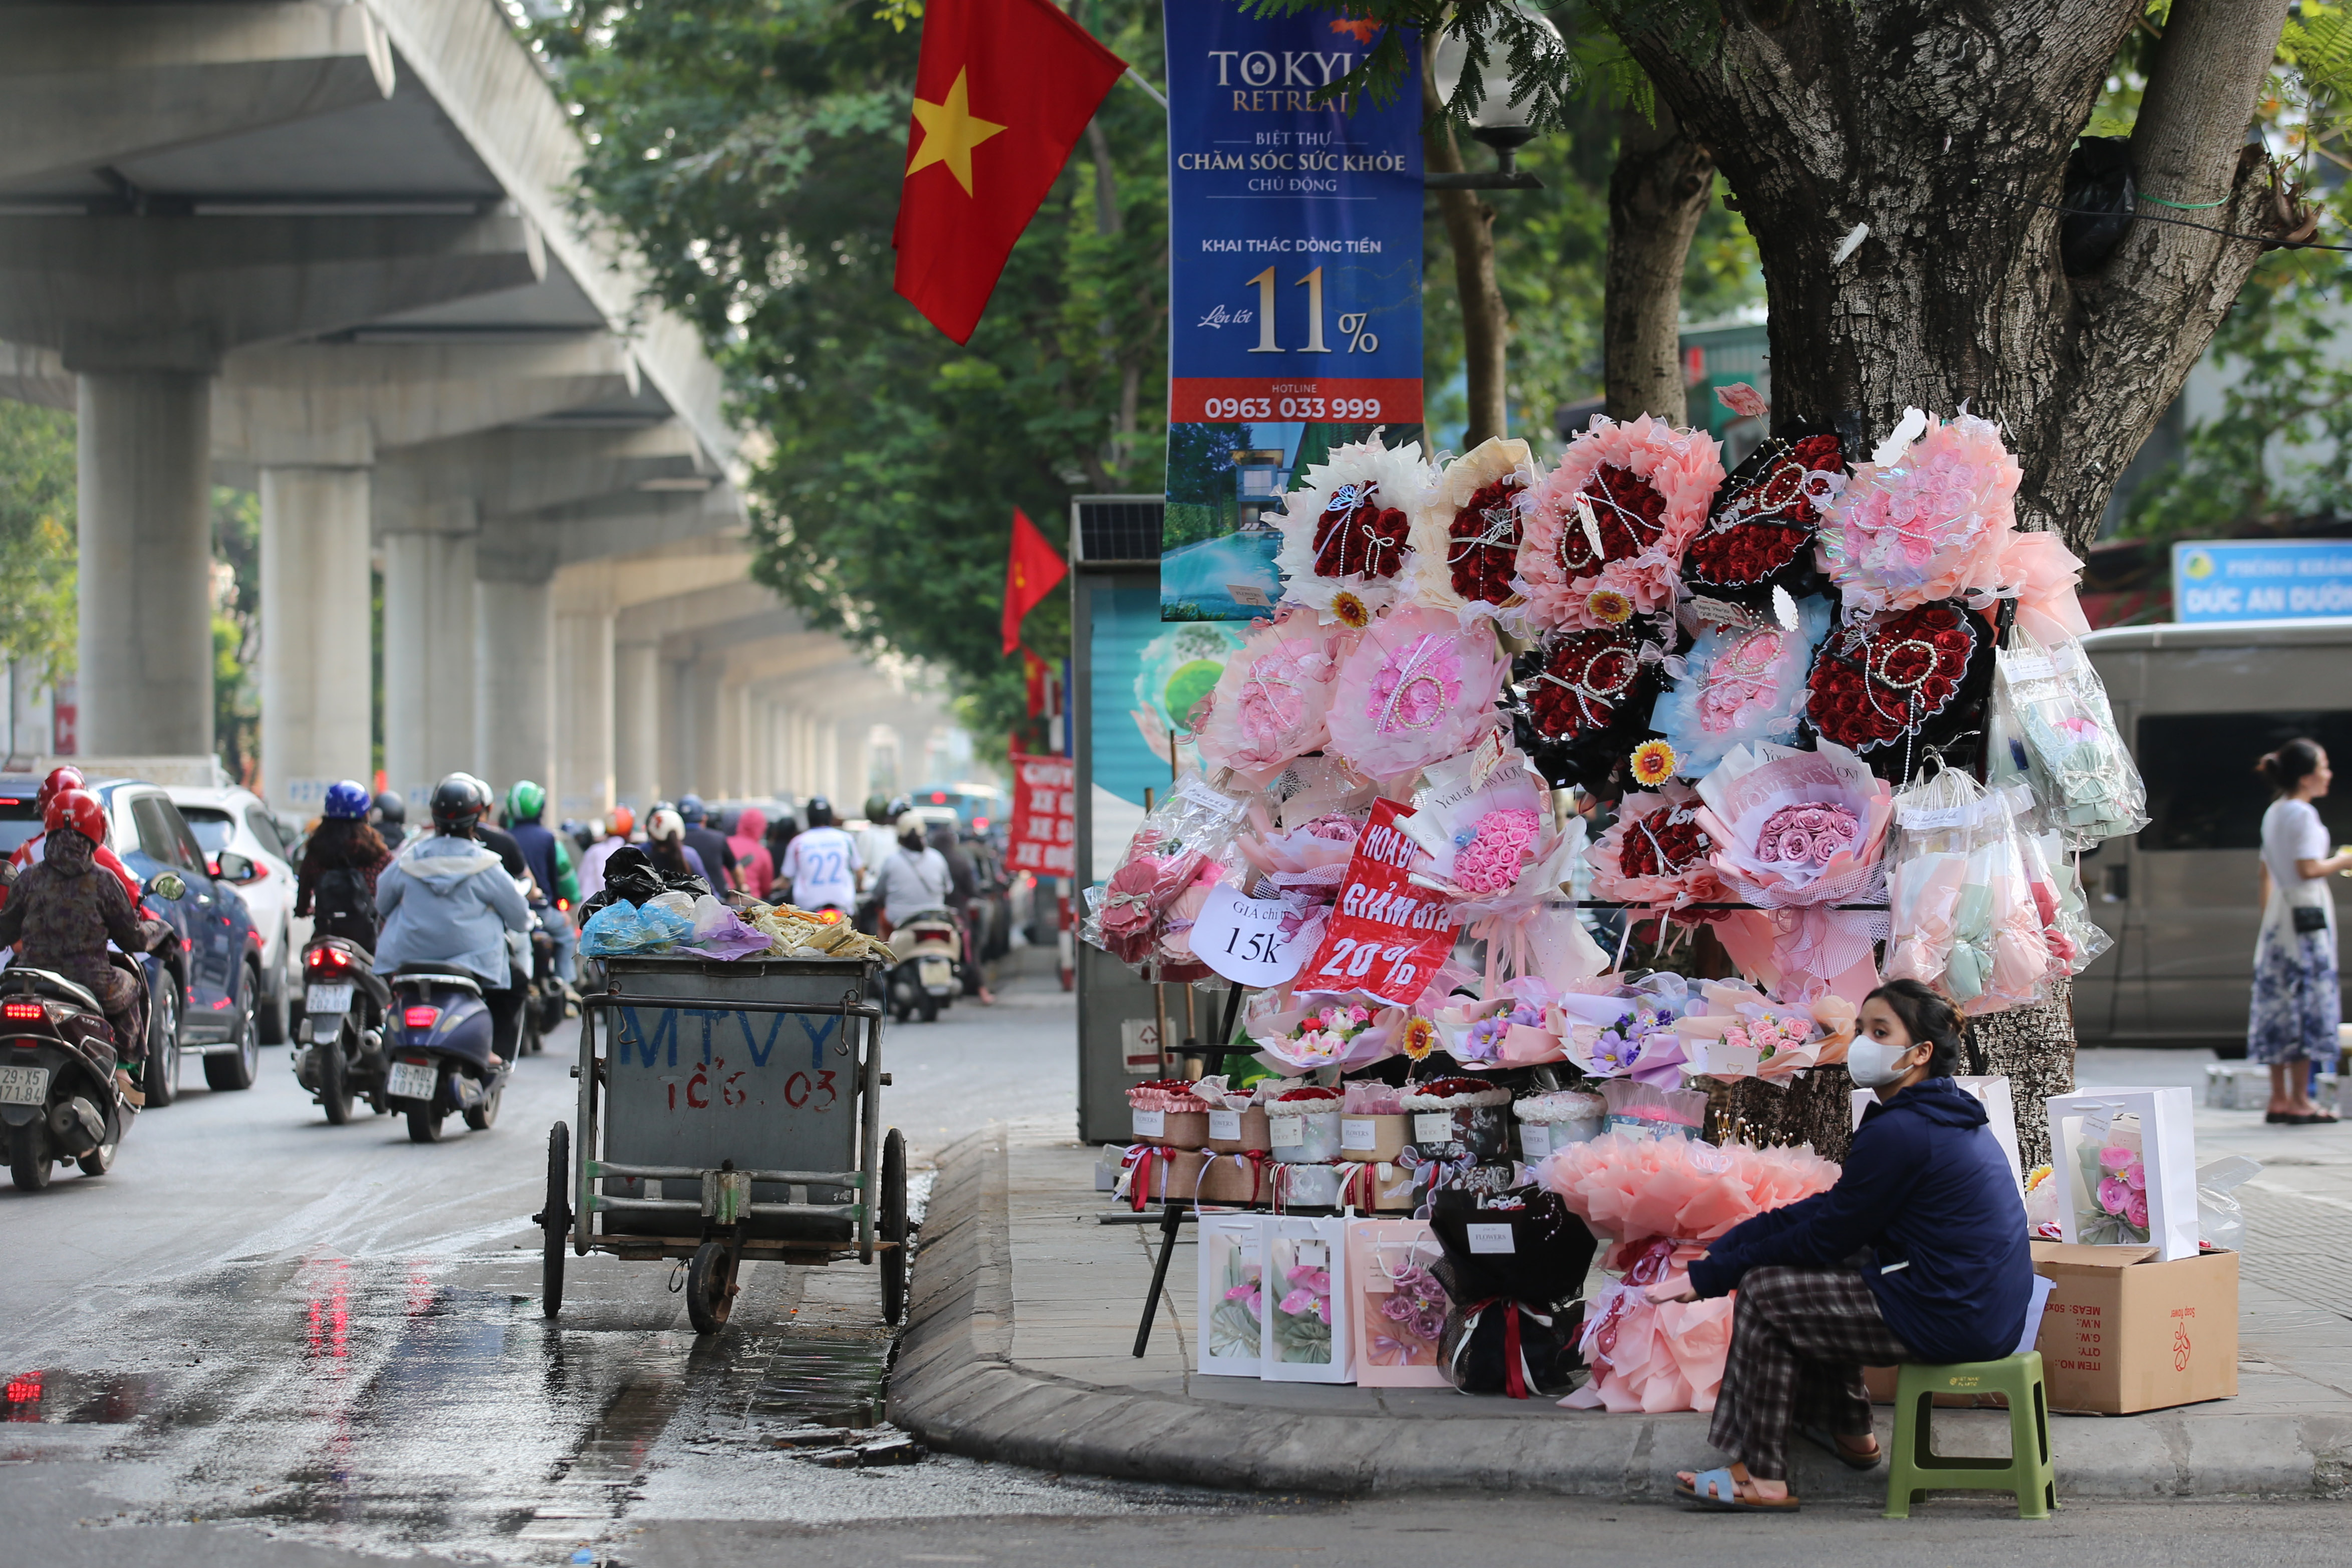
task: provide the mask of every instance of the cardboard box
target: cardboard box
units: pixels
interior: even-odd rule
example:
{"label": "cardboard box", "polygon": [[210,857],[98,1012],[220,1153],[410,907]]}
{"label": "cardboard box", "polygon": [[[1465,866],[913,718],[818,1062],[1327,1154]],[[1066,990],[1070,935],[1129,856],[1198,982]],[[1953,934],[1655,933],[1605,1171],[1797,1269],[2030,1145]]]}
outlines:
{"label": "cardboard box", "polygon": [[1199,1151],[1155,1150],[1148,1163],[1148,1184],[1144,1190],[1146,1201],[1164,1201],[1171,1198],[1187,1203],[1239,1207],[1263,1207],[1270,1193],[1273,1163],[1244,1155],[1213,1155]]}
{"label": "cardboard box", "polygon": [[2038,1342],[2052,1409],[2068,1412],[2126,1415],[2238,1394],[2239,1258],[2234,1252],[2209,1252],[2191,1258],[2160,1261],[2158,1247],[2082,1246],[2038,1241],[2032,1243],[2035,1271],[2053,1280]]}

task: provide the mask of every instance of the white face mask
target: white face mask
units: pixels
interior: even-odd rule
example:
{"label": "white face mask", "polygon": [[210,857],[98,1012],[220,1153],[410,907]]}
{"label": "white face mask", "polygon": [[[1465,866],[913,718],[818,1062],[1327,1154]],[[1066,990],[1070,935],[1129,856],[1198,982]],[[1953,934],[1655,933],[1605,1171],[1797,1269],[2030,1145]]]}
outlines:
{"label": "white face mask", "polygon": [[1850,1077],[1857,1086],[1874,1089],[1892,1083],[1903,1077],[1907,1068],[1897,1065],[1899,1059],[1916,1047],[1913,1046],[1898,1047],[1863,1036],[1849,1046],[1846,1061]]}

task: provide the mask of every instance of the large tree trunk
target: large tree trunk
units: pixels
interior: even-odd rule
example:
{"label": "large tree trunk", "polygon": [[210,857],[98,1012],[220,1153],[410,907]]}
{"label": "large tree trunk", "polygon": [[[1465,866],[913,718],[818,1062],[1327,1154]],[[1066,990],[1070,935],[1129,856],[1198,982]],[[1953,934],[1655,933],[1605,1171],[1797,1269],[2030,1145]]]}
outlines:
{"label": "large tree trunk", "polygon": [[[2142,0],[1990,0],[1963,7],[1891,0],[1722,0],[1719,32],[1623,17],[1621,37],[1686,128],[1716,154],[1755,236],[1769,289],[1776,432],[1829,428],[1844,411],[1858,412],[1866,440],[1883,437],[1909,405],[1947,415],[1961,403],[2004,424],[2024,472],[2017,507],[2023,524],[2059,529],[2078,549],[2091,538],[2113,485],[2183,383],[2259,256],[2260,244],[2177,225],[2140,221],[2094,277],[2065,278],[2057,247],[2062,174],[2123,35],[2145,11]],[[2199,210],[2179,216],[2250,234],[2282,235],[2294,221],[2273,193],[2265,155],[2245,132],[2283,26],[2287,0],[2176,0],[2131,144],[2142,190]],[[1867,237],[1838,261],[1844,238],[1866,224]]]}
{"label": "large tree trunk", "polygon": [[[1464,447],[1467,451],[1488,438],[1507,436],[1506,384],[1508,314],[1497,280],[1493,227],[1496,214],[1476,191],[1440,190],[1431,191],[1446,227],[1462,313],[1468,414]],[[1424,165],[1433,173],[1462,173],[1466,169],[1450,121],[1439,117],[1424,129]],[[1431,68],[1436,39],[1433,30],[1423,59],[1423,89],[1425,111],[1440,104]]]}
{"label": "large tree trunk", "polygon": [[1689,247],[1713,193],[1714,162],[1709,151],[1685,132],[1670,109],[1658,102],[1654,120],[1629,104],[1622,115],[1618,158],[1609,186],[1610,224],[1606,259],[1603,333],[1605,414],[1620,421],[1648,414],[1682,426],[1689,417],[1679,350],[1680,291]]}

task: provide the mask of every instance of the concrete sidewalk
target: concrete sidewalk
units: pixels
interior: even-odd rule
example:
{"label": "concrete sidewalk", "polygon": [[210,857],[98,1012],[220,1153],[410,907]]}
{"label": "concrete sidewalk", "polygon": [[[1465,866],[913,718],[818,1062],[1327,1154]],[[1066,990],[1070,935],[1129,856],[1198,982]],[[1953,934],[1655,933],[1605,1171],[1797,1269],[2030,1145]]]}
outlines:
{"label": "concrete sidewalk", "polygon": [[[1223,1487],[1338,1493],[1455,1487],[1659,1500],[1671,1496],[1675,1471],[1715,1465],[1704,1415],[1614,1415],[1451,1392],[1266,1383],[1192,1373],[1195,1257],[1188,1226],[1174,1258],[1148,1357],[1129,1354],[1159,1229],[1099,1224],[1109,1200],[1093,1190],[1091,1150],[1014,1136],[996,1126],[943,1151],[917,1271],[914,1309],[889,1389],[890,1418],[937,1448],[1048,1469]],[[2252,1234],[2243,1265],[2240,1397],[2131,1417],[2053,1417],[2061,1496],[2116,1498],[2352,1495],[2352,1128],[2268,1129],[2255,1113],[2200,1110],[2200,1160],[2244,1152],[2269,1167],[2245,1197]],[[1883,1498],[1885,1471],[1853,1472],[1797,1444],[1792,1485],[1801,1497]],[[1940,1447],[1958,1454],[2005,1451],[2003,1413],[1945,1411],[1936,1416]],[[2084,1060],[2086,1082],[2163,1081],[2133,1062]],[[2175,1078],[2202,1060],[2150,1062]],[[1881,1441],[1891,1430],[1891,1410],[1880,1408]]]}

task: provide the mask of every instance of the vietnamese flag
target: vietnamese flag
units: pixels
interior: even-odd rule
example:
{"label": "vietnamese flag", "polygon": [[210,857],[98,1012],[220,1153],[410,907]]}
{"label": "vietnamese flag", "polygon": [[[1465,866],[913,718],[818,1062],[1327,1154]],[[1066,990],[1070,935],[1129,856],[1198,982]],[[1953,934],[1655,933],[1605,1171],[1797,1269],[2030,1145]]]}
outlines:
{"label": "vietnamese flag", "polygon": [[897,290],[959,345],[969,342],[1012,249],[1065,165],[1073,146],[1127,65],[1047,0],[929,0],[925,11],[906,171],[895,235]]}
{"label": "vietnamese flag", "polygon": [[1003,654],[1008,657],[1021,649],[1020,630],[1024,616],[1067,574],[1066,563],[1017,506],[1013,511],[1013,526],[1003,610]]}

